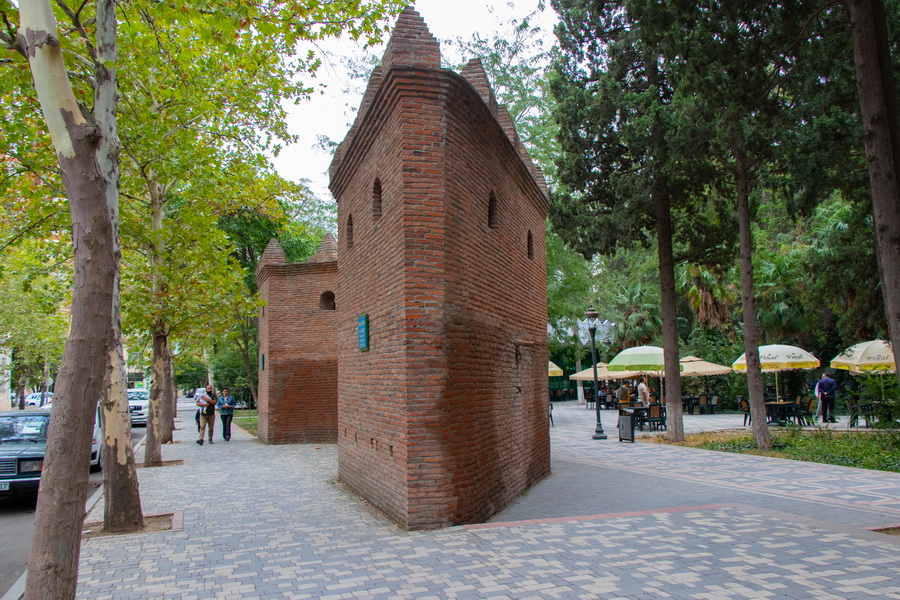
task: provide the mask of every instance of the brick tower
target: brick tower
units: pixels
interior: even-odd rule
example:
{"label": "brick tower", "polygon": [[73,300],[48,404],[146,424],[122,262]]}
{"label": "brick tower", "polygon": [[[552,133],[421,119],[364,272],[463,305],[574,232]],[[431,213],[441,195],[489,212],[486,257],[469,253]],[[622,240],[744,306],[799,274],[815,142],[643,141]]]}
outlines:
{"label": "brick tower", "polygon": [[315,256],[304,263],[286,264],[284,252],[276,239],[271,240],[262,255],[257,272],[257,280],[261,296],[268,304],[259,311],[259,439],[265,443],[334,442],[337,438],[337,382],[338,360],[336,331],[339,323],[336,307],[336,293],[338,289],[337,244],[333,236],[326,234]]}
{"label": "brick tower", "polygon": [[546,299],[544,229],[549,207],[545,183],[519,141],[505,107],[498,106],[480,62],[472,61],[460,74],[440,68],[440,46],[416,11],[408,8],[401,13],[381,64],[371,77],[357,119],[332,160],[330,188],[338,202],[341,307],[339,331],[340,360],[338,437],[339,478],[408,530],[485,521],[550,472],[547,392]]}

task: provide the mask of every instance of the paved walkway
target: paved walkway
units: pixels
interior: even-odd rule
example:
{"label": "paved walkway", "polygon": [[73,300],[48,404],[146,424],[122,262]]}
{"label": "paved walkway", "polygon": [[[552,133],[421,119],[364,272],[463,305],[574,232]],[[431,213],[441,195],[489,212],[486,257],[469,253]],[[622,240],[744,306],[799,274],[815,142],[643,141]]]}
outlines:
{"label": "paved walkway", "polygon": [[[572,403],[557,403],[554,412],[552,475],[489,523],[427,532],[403,532],[335,482],[338,455],[334,445],[266,446],[238,431],[229,443],[196,446],[191,412],[180,413],[179,443],[164,447],[164,460],[183,459],[183,465],[138,471],[145,514],[175,512],[183,523],[178,531],[91,539],[83,544],[78,597],[88,599],[414,599],[663,598],[686,599],[747,598],[900,598],[900,538],[866,530],[900,523],[900,475],[643,443],[618,443],[613,411],[603,411],[609,441],[592,441],[594,413]],[[741,427],[742,415],[685,416],[685,429]],[[91,514],[102,516],[102,501]]]}

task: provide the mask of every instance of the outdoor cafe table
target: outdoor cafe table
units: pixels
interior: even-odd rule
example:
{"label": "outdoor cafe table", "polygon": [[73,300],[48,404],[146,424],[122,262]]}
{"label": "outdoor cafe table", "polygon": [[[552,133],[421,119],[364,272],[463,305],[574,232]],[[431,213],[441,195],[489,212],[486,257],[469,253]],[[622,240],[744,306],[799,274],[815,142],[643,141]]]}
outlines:
{"label": "outdoor cafe table", "polygon": [[793,405],[793,402],[781,401],[769,401],[765,403],[769,419],[767,423],[771,424],[784,425],[787,421],[787,407]]}

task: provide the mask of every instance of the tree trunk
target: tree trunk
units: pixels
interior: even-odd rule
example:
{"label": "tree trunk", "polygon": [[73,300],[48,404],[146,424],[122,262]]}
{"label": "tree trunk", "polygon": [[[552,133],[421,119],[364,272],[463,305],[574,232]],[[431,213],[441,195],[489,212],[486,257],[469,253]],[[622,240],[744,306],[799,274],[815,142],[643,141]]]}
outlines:
{"label": "tree trunk", "polygon": [[[900,180],[900,117],[887,35],[883,0],[849,0],[847,4],[850,13],[855,66],[872,198],[873,212],[882,289],[891,342],[897,356],[896,349],[900,348]],[[895,370],[900,379],[900,369]]]}
{"label": "tree trunk", "polygon": [[[162,462],[161,451],[161,421],[163,410],[162,405],[165,401],[164,392],[164,382],[167,374],[166,363],[167,345],[166,322],[163,316],[158,316],[153,319],[152,329],[151,380],[144,463],[145,467],[160,466]],[[146,173],[145,178],[151,202],[151,229],[154,234],[150,248],[153,283],[153,294],[163,305],[159,310],[160,314],[164,313],[166,286],[162,272],[164,264],[164,247],[161,234],[164,216],[162,190],[152,173]]]}
{"label": "tree trunk", "polygon": [[[586,404],[583,388],[583,383],[580,379],[576,381],[577,399],[577,403],[581,406]],[[581,344],[579,336],[579,322],[578,317],[576,317],[573,326],[573,334],[580,348]],[[575,369],[576,372],[580,372],[582,368],[581,358],[576,358]]]}
{"label": "tree trunk", "polygon": [[164,371],[165,375],[162,381],[161,390],[160,419],[159,434],[160,444],[168,444],[173,442],[174,420],[176,410],[177,396],[174,381],[173,361],[172,356],[171,347],[168,343],[168,338],[166,338],[166,353],[164,359]]}
{"label": "tree trunk", "polygon": [[206,383],[212,386],[214,390],[219,391],[215,381],[210,359],[207,351],[204,347],[203,354],[203,360],[206,368],[207,374],[207,379]]}
{"label": "tree trunk", "polygon": [[662,325],[665,372],[664,384],[665,388],[667,421],[666,430],[668,439],[675,442],[684,441],[683,419],[681,398],[682,392],[679,357],[675,287],[674,262],[672,243],[672,230],[669,194],[664,177],[658,173],[654,180],[654,198],[658,244],[659,278],[661,293]]}
{"label": "tree trunk", "polygon": [[735,173],[738,217],[739,223],[742,296],[742,305],[744,321],[744,343],[747,372],[750,410],[752,421],[752,429],[758,448],[762,450],[770,450],[771,446],[766,415],[762,375],[758,349],[758,333],[753,276],[751,224],[749,205],[749,175],[745,157],[742,150],[737,149],[733,151],[735,162]]}
{"label": "tree trunk", "polygon": [[661,87],[658,67],[660,56],[657,49],[650,47],[645,50],[648,84],[656,91],[657,111],[654,116],[652,136],[653,152],[653,168],[651,193],[654,205],[657,235],[659,280],[661,295],[661,307],[665,378],[661,385],[665,387],[667,421],[666,426],[667,436],[671,441],[680,442],[684,440],[681,378],[680,371],[675,288],[674,261],[672,242],[671,201],[669,183],[663,169],[669,161],[664,127],[659,112],[667,109],[660,100],[663,94]]}
{"label": "tree trunk", "polygon": [[132,448],[130,418],[126,391],[127,383],[122,345],[121,330],[117,325],[116,337],[118,341],[112,349],[110,360],[109,384],[105,397],[101,399],[102,413],[104,425],[103,463],[104,483],[104,529],[108,532],[128,533],[140,530],[143,526],[143,519],[134,453]]}
{"label": "tree trunk", "polygon": [[46,357],[43,362],[42,371],[42,376],[41,397],[39,405],[42,406],[47,403],[47,395],[50,385],[49,363]]}
{"label": "tree trunk", "polygon": [[251,359],[249,351],[251,347],[250,333],[253,327],[248,326],[246,319],[240,329],[241,336],[241,340],[238,344],[240,349],[251,395],[252,405],[256,406],[257,391],[256,384],[253,374],[253,366],[256,359]]}
{"label": "tree trunk", "polygon": [[27,377],[24,373],[19,376],[17,387],[17,396],[18,400],[17,404],[19,410],[25,410],[25,392],[27,384]]}
{"label": "tree trunk", "polygon": [[[104,427],[103,463],[104,467],[104,527],[107,531],[130,532],[139,530],[144,526],[134,456],[131,440],[130,417],[126,391],[127,387],[126,367],[124,360],[119,289],[119,270],[117,264],[112,313],[113,337],[109,357],[108,386],[101,398]],[[108,181],[116,183],[108,200],[116,230],[114,238],[117,257],[121,254],[118,236],[118,209],[117,186],[119,179],[119,149],[116,116],[116,86],[115,67],[117,55],[115,2],[108,0],[98,2],[97,59],[102,71],[98,72],[95,96],[95,112],[101,135],[99,161]]]}
{"label": "tree trunk", "polygon": [[[72,91],[59,43],[56,23],[49,0],[34,0],[21,3],[18,42],[28,59],[46,124],[56,151],[69,202],[74,255],[74,272],[70,330],[60,364],[35,519],[25,596],[29,600],[62,599],[75,597],[92,433],[97,403],[106,382],[114,333],[113,320],[119,254],[116,239],[117,181],[109,179],[108,164],[111,156],[102,154],[117,146],[117,140],[102,140],[103,133],[80,109]],[[98,29],[110,13],[98,4]],[[98,64],[97,87],[110,71]]]}
{"label": "tree trunk", "polygon": [[167,352],[167,337],[160,332],[155,322],[153,330],[151,366],[151,380],[147,429],[145,443],[145,450],[144,467],[161,466],[162,462],[160,437],[161,407],[163,400],[163,382],[167,373],[165,356]]}

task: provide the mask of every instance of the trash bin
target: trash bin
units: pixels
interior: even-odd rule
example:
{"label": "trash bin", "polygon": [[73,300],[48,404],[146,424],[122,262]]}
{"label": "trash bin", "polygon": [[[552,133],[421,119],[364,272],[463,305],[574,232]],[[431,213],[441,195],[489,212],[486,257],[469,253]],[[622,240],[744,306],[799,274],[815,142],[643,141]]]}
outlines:
{"label": "trash bin", "polygon": [[634,435],[635,423],[634,410],[630,409],[620,409],[619,412],[618,428],[619,432],[619,442],[623,441],[634,442]]}

